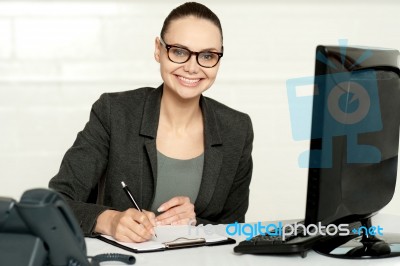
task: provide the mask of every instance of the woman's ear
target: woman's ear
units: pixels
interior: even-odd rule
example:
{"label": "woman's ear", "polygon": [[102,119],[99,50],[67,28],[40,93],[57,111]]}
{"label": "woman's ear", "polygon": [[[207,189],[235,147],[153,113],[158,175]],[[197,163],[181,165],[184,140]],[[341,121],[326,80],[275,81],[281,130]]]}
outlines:
{"label": "woman's ear", "polygon": [[157,62],[160,62],[160,40],[157,36],[155,39],[155,46],[154,57]]}

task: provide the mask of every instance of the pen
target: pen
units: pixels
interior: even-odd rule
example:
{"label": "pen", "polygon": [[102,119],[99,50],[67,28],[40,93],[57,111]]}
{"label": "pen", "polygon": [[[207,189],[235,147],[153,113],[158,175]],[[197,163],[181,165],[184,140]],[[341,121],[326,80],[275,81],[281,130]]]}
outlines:
{"label": "pen", "polygon": [[[123,189],[130,200],[138,211],[142,212],[142,210],[137,203],[128,187],[122,180],[121,183]],[[154,233],[155,237],[157,237],[156,233],[155,235]]]}
{"label": "pen", "polygon": [[139,207],[134,198],[131,192],[126,184],[122,181],[121,182],[122,187],[126,194],[133,204],[138,211],[142,212],[141,208]]}

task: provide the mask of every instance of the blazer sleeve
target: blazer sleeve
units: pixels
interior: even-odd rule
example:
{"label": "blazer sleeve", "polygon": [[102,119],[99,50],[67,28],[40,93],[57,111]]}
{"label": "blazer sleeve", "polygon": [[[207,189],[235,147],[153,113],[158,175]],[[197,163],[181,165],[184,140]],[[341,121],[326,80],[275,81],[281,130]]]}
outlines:
{"label": "blazer sleeve", "polygon": [[253,129],[250,117],[247,115],[247,131],[238,167],[237,168],[236,174],[227,199],[220,216],[215,220],[210,220],[200,217],[196,218],[198,224],[226,224],[236,222],[242,223],[245,222],[245,214],[247,211],[249,204],[249,188],[252,176],[253,164],[251,152],[252,153],[253,142],[254,136]]}
{"label": "blazer sleeve", "polygon": [[78,133],[77,137],[72,147],[65,154],[60,167],[58,174],[51,179],[49,183],[49,187],[59,192],[66,199],[75,215],[83,231],[86,236],[93,234],[98,215],[109,208],[93,203],[88,203],[92,191],[96,189],[100,179],[104,175],[107,168],[110,138],[110,102],[108,94],[103,94],[93,105],[90,114],[90,119],[82,131]]}

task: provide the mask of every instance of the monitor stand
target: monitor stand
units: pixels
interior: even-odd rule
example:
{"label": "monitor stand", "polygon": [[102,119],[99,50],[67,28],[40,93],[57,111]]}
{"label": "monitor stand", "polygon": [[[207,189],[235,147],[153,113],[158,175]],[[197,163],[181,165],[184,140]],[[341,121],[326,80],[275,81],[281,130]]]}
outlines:
{"label": "monitor stand", "polygon": [[[400,234],[387,234],[383,232],[383,236],[374,236],[366,234],[364,230],[359,230],[363,232],[362,235],[351,233],[347,236],[327,236],[322,238],[319,242],[314,245],[313,250],[320,254],[336,258],[351,259],[367,259],[384,258],[400,256]],[[361,221],[361,225],[368,229],[372,227],[371,218],[367,218]]]}

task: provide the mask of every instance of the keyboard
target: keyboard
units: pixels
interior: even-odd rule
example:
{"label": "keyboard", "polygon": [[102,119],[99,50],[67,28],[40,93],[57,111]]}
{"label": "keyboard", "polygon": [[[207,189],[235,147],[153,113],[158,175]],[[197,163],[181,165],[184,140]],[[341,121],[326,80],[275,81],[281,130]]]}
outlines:
{"label": "keyboard", "polygon": [[249,240],[245,240],[241,242],[234,248],[234,252],[238,253],[251,254],[288,254],[299,253],[302,257],[306,257],[306,252],[312,248],[314,244],[322,237],[321,235],[307,236],[299,235],[286,237],[284,241],[281,236],[273,236],[266,234],[268,235],[259,235],[255,236]]}
{"label": "keyboard", "polygon": [[[330,237],[326,235],[317,234],[311,235],[304,235],[302,230],[298,230],[296,235],[291,235],[287,236],[283,239],[281,235],[272,235],[268,234],[255,236],[251,239],[240,242],[235,248],[234,246],[234,252],[238,253],[251,254],[289,254],[298,253],[304,258],[308,250],[312,249],[315,244],[324,238],[326,239]],[[350,233],[353,228],[357,228],[360,226],[360,222],[350,223],[349,227]],[[303,221],[299,222],[303,224]]]}

